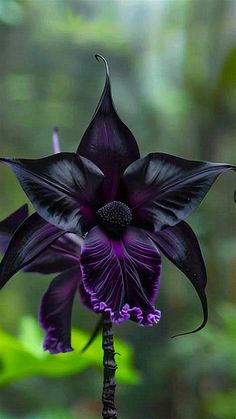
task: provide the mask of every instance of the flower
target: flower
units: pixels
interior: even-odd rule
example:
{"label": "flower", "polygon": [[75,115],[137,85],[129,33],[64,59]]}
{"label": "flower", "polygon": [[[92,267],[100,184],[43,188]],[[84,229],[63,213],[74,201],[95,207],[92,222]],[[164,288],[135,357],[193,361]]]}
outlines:
{"label": "flower", "polygon": [[[160,284],[161,262],[160,250],[188,277],[195,288],[201,301],[204,316],[202,324],[194,331],[202,329],[207,320],[207,303],[205,289],[207,279],[205,266],[197,239],[193,231],[184,220],[201,202],[220,173],[236,169],[234,165],[189,160],[162,153],[152,153],[141,159],[135,138],[118,116],[113,104],[108,66],[106,60],[98,54],[96,58],[104,61],[106,69],[106,80],[104,89],[92,120],[83,137],[76,153],[59,153],[40,159],[23,159],[1,158],[0,160],[8,164],[16,175],[21,185],[37,212],[25,220],[15,234],[0,267],[0,286],[4,285],[14,273],[27,263],[31,262],[53,243],[65,234],[72,233],[85,238],[81,247],[79,276],[87,294],[84,302],[96,313],[108,312],[113,322],[118,323],[130,319],[143,326],[156,324],[160,319],[160,311],[155,308],[154,304]],[[56,297],[53,302],[48,298],[48,309],[53,311],[56,318],[57,308]],[[70,281],[64,280],[63,291],[66,300],[71,288]],[[54,296],[61,293],[59,284],[55,281],[53,290]]]}

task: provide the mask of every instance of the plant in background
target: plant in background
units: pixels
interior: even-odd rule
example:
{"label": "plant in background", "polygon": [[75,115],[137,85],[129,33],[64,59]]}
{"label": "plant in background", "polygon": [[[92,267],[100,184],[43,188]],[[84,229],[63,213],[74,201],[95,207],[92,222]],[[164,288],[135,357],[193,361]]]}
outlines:
{"label": "plant in background", "polygon": [[[95,367],[101,370],[102,366],[101,362],[102,350],[100,339],[97,337],[90,348],[82,353],[80,350],[72,351],[52,357],[49,352],[43,351],[41,346],[43,334],[35,319],[29,316],[23,316],[18,323],[18,332],[16,336],[8,333],[0,328],[0,362],[1,366],[0,375],[0,387],[13,383],[17,380],[35,375],[39,376],[58,377],[72,376],[81,373],[88,368]],[[119,357],[118,363],[119,367],[117,377],[120,382],[132,385],[140,383],[141,377],[139,373],[133,366],[133,350],[128,344],[119,339],[116,339],[116,347],[118,352],[122,353],[122,357]],[[72,340],[76,348],[85,347],[89,339],[89,333],[83,330],[72,328]]]}
{"label": "plant in background", "polygon": [[113,104],[107,61],[100,55],[96,55],[97,60],[102,59],[106,67],[106,83],[100,100],[92,120],[83,137],[76,153],[59,153],[40,159],[23,159],[1,158],[15,173],[21,185],[37,212],[26,219],[20,226],[11,240],[0,267],[0,286],[4,286],[14,273],[31,263],[58,240],[64,240],[71,233],[84,239],[81,248],[80,260],[73,275],[59,276],[45,295],[40,320],[46,332],[46,348],[52,352],[71,350],[69,335],[71,308],[74,295],[79,286],[83,291],[83,302],[92,310],[103,315],[104,382],[102,399],[103,401],[103,418],[117,418],[117,412],[114,403],[116,362],[113,341],[112,322],[119,324],[129,319],[143,326],[152,326],[160,321],[160,312],[154,305],[160,283],[161,261],[160,250],[187,276],[195,288],[201,301],[204,316],[202,324],[190,333],[200,330],[207,322],[207,302],[205,293],[206,279],[206,270],[197,239],[193,231],[184,220],[199,205],[214,182],[221,173],[236,169],[234,165],[187,160],[163,153],[153,153],[141,159],[135,138],[118,116]]}

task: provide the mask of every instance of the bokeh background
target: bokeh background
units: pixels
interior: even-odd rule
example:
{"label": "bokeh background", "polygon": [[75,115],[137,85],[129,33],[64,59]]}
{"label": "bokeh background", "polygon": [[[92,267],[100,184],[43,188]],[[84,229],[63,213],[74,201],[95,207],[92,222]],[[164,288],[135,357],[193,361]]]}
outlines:
{"label": "bokeh background", "polygon": [[[54,126],[59,126],[61,143],[63,151],[74,151],[92,116],[104,83],[104,67],[93,58],[95,53],[103,54],[109,62],[112,80],[113,96],[119,114],[137,138],[142,154],[152,151],[161,151],[192,159],[202,159],[236,163],[235,116],[236,94],[236,45],[235,40],[236,0],[0,0],[0,156],[40,157],[51,153],[51,131]],[[201,321],[201,309],[194,290],[182,274],[165,260],[157,306],[163,313],[161,323],[154,328],[141,328],[130,322],[115,328],[116,335],[133,347],[134,355],[133,363],[142,377],[138,384],[119,384],[117,392],[117,405],[122,419],[236,419],[236,209],[233,199],[235,183],[235,173],[228,173],[218,180],[205,200],[189,221],[198,236],[207,265],[210,320],[205,330],[197,334],[171,339],[170,335],[196,327]],[[0,418],[92,419],[101,417],[99,401],[102,379],[102,371],[92,366],[76,376],[53,378],[31,376],[2,385],[0,396]],[[23,315],[37,317],[39,301],[51,278],[38,275],[20,273],[15,276],[0,294],[0,328],[15,337]],[[27,200],[14,177],[6,167],[0,167],[0,215],[2,219]],[[92,330],[97,317],[76,304],[73,319],[74,325],[88,331]],[[30,334],[26,344],[31,345]],[[3,366],[0,361],[0,379]]]}

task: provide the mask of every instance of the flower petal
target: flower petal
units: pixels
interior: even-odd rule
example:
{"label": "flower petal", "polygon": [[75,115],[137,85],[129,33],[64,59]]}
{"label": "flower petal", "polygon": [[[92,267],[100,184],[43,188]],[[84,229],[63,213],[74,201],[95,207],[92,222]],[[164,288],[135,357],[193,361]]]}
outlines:
{"label": "flower petal", "polygon": [[25,220],[15,232],[10,242],[6,252],[0,264],[0,289],[4,286],[9,279],[17,272],[23,268],[41,254],[52,242],[65,233],[61,230],[54,226],[49,224],[36,213],[34,213]]}
{"label": "flower petal", "polygon": [[93,305],[91,301],[91,294],[87,292],[82,281],[81,282],[79,285],[78,290],[80,298],[80,300],[85,307],[93,311]]}
{"label": "flower petal", "polygon": [[55,278],[54,278],[42,299],[40,308],[39,317],[40,323],[42,327],[46,332],[46,335],[44,341],[44,350],[48,350],[51,354],[55,354],[63,352],[68,352],[73,350],[71,346],[71,318],[73,301],[81,276],[80,268],[77,266],[60,274]]}
{"label": "flower petal", "polygon": [[24,220],[28,215],[28,205],[26,204],[16,210],[16,211],[0,222],[0,252],[4,253],[6,250],[8,246],[10,240],[14,232]]}
{"label": "flower petal", "polygon": [[96,204],[99,208],[98,198],[97,194],[103,180],[103,173],[92,162],[74,153],[60,153],[43,158],[33,160],[27,159],[0,159],[10,165],[10,166],[15,173],[22,187],[37,211],[45,220],[61,229],[73,232],[84,233],[94,225]]}
{"label": "flower petal", "polygon": [[47,274],[59,272],[62,272],[78,264],[80,260],[80,254],[81,248],[82,238],[79,237],[72,233],[66,233],[58,239],[49,247],[38,257],[32,262],[24,268],[24,271],[31,272],[38,272],[43,274]]}
{"label": "flower petal", "polygon": [[81,257],[82,281],[87,292],[91,294],[91,303],[95,312],[101,312],[106,311],[110,312],[112,321],[116,323],[120,323],[130,318],[142,325],[151,325],[158,322],[160,318],[160,313],[153,305],[159,286],[161,263],[160,254],[158,250],[146,233],[134,227],[127,228],[122,238],[112,238],[107,236],[99,227],[95,227],[86,236],[82,250]]}
{"label": "flower petal", "polygon": [[167,154],[155,153],[147,156],[131,164],[124,173],[123,180],[126,191],[126,197],[128,204],[133,209],[133,215],[136,225],[155,229],[153,230],[158,231],[168,226],[174,225],[188,216],[200,203],[214,182],[220,174],[231,169],[236,170],[235,166],[228,164],[224,164],[187,160]]}
{"label": "flower petal", "polygon": [[59,254],[50,247],[32,262],[26,266],[25,265],[24,272],[35,272],[43,274],[59,273],[69,269],[74,266],[78,264],[78,260],[73,258],[66,254],[64,255]]}
{"label": "flower petal", "polygon": [[81,155],[91,160],[101,169],[105,176],[104,183],[104,191],[107,202],[115,199],[121,175],[128,165],[140,157],[138,147],[134,137],[126,125],[120,119],[115,110],[111,94],[111,89],[108,66],[106,61],[101,55],[96,55],[97,60],[101,59],[105,63],[106,69],[106,80],[104,89],[92,120],[83,137],[77,151]]}
{"label": "flower petal", "polygon": [[150,236],[169,260],[177,266],[187,277],[191,282],[195,289],[200,299],[203,312],[203,322],[198,328],[190,332],[180,334],[180,335],[193,333],[203,328],[207,322],[208,314],[207,300],[205,292],[205,289],[207,281],[207,277],[206,270],[200,247],[196,236],[188,224],[184,222],[180,222],[180,223],[172,227],[163,230],[157,233],[150,233]]}

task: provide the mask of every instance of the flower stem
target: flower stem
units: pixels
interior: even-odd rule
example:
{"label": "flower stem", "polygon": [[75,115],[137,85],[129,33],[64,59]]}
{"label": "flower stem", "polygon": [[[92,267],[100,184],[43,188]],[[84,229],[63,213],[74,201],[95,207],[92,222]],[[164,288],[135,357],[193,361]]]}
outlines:
{"label": "flower stem", "polygon": [[115,374],[117,367],[115,360],[115,353],[113,339],[113,335],[112,324],[109,313],[104,313],[103,318],[103,332],[102,345],[104,353],[103,359],[104,373],[103,389],[102,398],[103,408],[102,415],[104,419],[117,419],[117,411],[114,403],[115,395],[116,384],[115,379]]}

